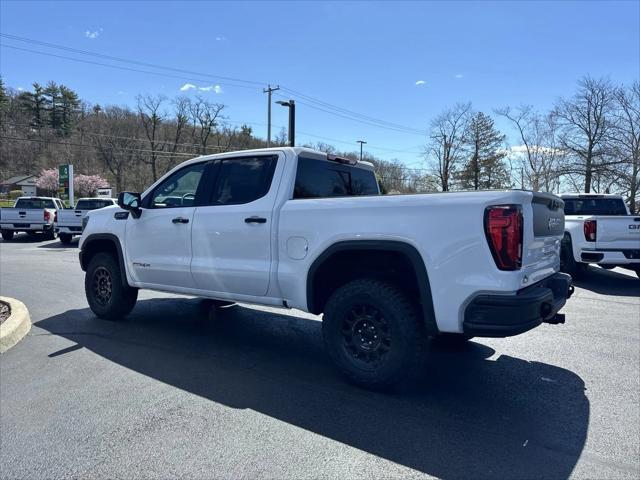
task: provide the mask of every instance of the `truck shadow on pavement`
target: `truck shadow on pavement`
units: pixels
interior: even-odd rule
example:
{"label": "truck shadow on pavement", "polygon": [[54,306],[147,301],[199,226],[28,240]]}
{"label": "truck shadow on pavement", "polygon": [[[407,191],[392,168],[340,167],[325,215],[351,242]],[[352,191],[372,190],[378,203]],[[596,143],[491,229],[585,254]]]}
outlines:
{"label": "truck shadow on pavement", "polygon": [[550,365],[502,355],[493,359],[494,350],[475,341],[455,350],[433,345],[423,376],[391,394],[369,392],[347,384],[332,368],[322,348],[320,322],[282,313],[272,313],[236,305],[218,311],[215,319],[208,319],[201,300],[193,299],[155,299],[140,301],[128,319],[120,323],[97,320],[88,309],[73,310],[37,322],[36,326],[77,343],[48,356],[53,360],[83,347],[113,362],[180,389],[233,408],[249,409],[380,457],[440,478],[568,478],[583,451],[589,422],[589,404],[582,379],[570,371]]}
{"label": "truck shadow on pavement", "polygon": [[640,296],[640,281],[637,277],[634,272],[630,271],[628,275],[614,271],[596,267],[590,266],[582,276],[573,279],[573,284],[578,287],[603,295],[622,296]]}

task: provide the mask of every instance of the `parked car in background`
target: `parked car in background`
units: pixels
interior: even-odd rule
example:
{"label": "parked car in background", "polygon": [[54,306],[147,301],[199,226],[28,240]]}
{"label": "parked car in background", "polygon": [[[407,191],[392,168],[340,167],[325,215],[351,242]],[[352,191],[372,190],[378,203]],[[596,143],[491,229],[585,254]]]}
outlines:
{"label": "parked car in background", "polygon": [[61,243],[66,244],[71,243],[73,236],[82,234],[82,221],[88,212],[94,210],[118,204],[115,199],[107,198],[99,198],[80,198],[77,203],[74,209],[59,210],[55,217],[54,229]]}
{"label": "parked car in background", "polygon": [[54,221],[56,213],[64,208],[64,204],[59,198],[47,197],[26,196],[18,198],[12,208],[0,208],[0,230],[2,237],[5,241],[11,240],[16,232],[25,232],[30,235],[42,234],[43,239],[56,239],[56,234],[54,228]]}
{"label": "parked car in background", "polygon": [[523,333],[543,323],[564,323],[564,316],[558,313],[572,292],[570,275],[558,273],[560,245],[564,231],[563,200],[550,194],[522,191],[498,191],[382,196],[371,163],[354,161],[303,148],[282,147],[199,157],[177,166],[142,194],[122,192],[117,206],[89,212],[80,242],[80,259],[88,304],[97,317],[115,319],[124,317],[134,308],[140,288],[199,296],[226,302],[242,302],[299,309],[323,316],[323,336],[328,353],[341,372],[361,387],[386,388],[417,369],[429,336],[441,336],[463,341],[473,336],[502,337]]}
{"label": "parked car in background", "polygon": [[584,272],[589,264],[596,264],[606,269],[620,267],[634,270],[640,279],[640,215],[631,215],[621,196],[610,194],[568,194],[560,196],[564,200],[565,222],[565,233],[562,246],[561,260],[563,271],[577,277]]}

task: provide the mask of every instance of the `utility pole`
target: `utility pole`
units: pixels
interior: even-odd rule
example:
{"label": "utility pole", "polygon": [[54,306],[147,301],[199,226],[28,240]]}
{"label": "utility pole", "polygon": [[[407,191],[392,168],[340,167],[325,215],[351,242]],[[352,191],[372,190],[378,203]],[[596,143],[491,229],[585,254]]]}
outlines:
{"label": "utility pole", "polygon": [[271,137],[271,112],[272,96],[272,92],[280,89],[280,86],[271,87],[269,84],[267,89],[263,89],[263,93],[268,93],[268,117],[267,130],[268,128],[267,135],[267,147],[270,147]]}
{"label": "utility pole", "polygon": [[277,103],[285,107],[289,108],[289,117],[288,128],[289,146],[295,146],[295,101],[292,99],[287,101],[277,101]]}
{"label": "utility pole", "polygon": [[356,142],[360,144],[360,161],[362,161],[363,157],[363,144],[364,144],[368,143],[365,141],[359,140]]}

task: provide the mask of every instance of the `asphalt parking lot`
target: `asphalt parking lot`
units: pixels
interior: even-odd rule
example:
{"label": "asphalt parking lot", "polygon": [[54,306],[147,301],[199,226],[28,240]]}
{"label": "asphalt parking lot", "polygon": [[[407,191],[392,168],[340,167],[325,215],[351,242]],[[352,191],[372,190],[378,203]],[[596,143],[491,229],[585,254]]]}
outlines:
{"label": "asphalt parking lot", "polygon": [[10,243],[0,243],[0,294],[17,298],[28,306],[34,325],[29,335],[0,358],[0,478],[136,477],[243,478],[520,478],[638,478],[640,474],[640,281],[628,271],[592,269],[565,308],[566,325],[544,325],[517,338],[473,341],[459,349],[432,347],[425,370],[416,383],[391,394],[372,393],[348,385],[335,373],[322,349],[318,319],[300,312],[235,306],[220,311],[216,319],[207,318],[200,300],[143,291],[131,316],[123,322],[98,321],[87,308],[76,244],[64,248],[58,241],[36,242],[22,235]]}

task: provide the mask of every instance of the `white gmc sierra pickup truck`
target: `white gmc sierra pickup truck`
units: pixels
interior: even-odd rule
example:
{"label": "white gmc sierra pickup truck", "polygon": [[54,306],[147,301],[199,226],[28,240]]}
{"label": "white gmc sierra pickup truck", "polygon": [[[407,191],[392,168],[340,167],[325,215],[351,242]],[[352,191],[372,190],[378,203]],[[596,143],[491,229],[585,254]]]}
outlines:
{"label": "white gmc sierra pickup truck", "polygon": [[60,199],[49,197],[19,197],[12,208],[0,208],[0,230],[2,237],[5,241],[11,240],[15,233],[25,232],[31,235],[42,233],[44,239],[55,239],[56,235],[54,229],[54,218],[57,212],[63,209],[64,205]]}
{"label": "white gmc sierra pickup truck", "polygon": [[634,270],[640,279],[640,215],[631,215],[621,196],[609,194],[566,194],[561,196],[565,205],[565,235],[563,241],[561,255],[562,270],[576,277],[584,273],[589,263],[597,264],[606,269],[618,267]]}
{"label": "white gmc sierra pickup truck", "polygon": [[117,206],[89,212],[80,241],[80,262],[85,274],[85,291],[90,308],[100,318],[119,319],[133,310],[139,288],[193,295],[218,300],[295,308],[323,316],[323,337],[330,357],[347,377],[363,387],[380,388],[391,385],[413,370],[430,335],[463,339],[475,336],[501,337],[519,334],[544,323],[564,323],[564,316],[558,312],[572,292],[570,276],[559,272],[559,250],[564,231],[563,201],[554,195],[522,191],[507,191],[381,196],[372,166],[307,149],[283,147],[199,157],[179,165],[142,193],[121,192]]}

